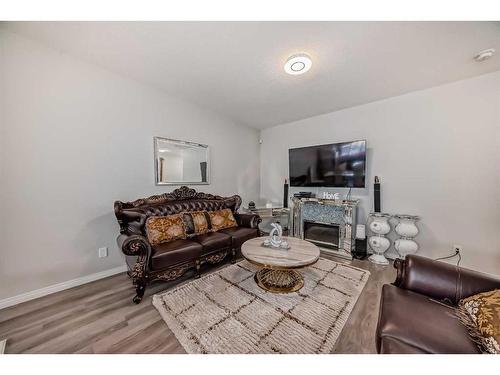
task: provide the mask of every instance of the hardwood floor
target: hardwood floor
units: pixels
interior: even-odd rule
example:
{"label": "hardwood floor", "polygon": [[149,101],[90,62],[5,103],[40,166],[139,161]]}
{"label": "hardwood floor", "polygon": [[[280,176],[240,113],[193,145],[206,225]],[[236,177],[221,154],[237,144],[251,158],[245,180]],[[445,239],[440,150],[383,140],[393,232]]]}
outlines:
{"label": "hardwood floor", "polygon": [[[141,304],[136,305],[131,302],[135,293],[128,276],[124,273],[17,305],[0,311],[0,339],[7,339],[5,353],[185,353],[182,347],[152,305],[152,295],[161,291],[191,280],[192,274],[188,274],[175,282],[154,284],[148,288]],[[346,261],[326,255],[323,256],[341,262],[345,262],[370,271],[371,276],[348,320],[334,350],[335,353],[375,353],[375,332],[378,316],[381,285],[395,281],[395,270],[390,266],[385,267],[375,265],[367,261]],[[210,267],[203,271],[211,272],[219,268]]]}

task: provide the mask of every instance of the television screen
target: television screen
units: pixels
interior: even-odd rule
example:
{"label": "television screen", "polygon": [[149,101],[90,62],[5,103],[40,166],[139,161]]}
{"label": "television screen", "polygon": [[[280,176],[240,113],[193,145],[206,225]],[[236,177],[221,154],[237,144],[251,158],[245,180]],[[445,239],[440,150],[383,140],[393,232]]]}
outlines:
{"label": "television screen", "polygon": [[333,187],[346,187],[361,188],[365,187],[366,151],[366,142],[365,140],[342,143],[331,144],[289,149],[289,162],[290,186]]}

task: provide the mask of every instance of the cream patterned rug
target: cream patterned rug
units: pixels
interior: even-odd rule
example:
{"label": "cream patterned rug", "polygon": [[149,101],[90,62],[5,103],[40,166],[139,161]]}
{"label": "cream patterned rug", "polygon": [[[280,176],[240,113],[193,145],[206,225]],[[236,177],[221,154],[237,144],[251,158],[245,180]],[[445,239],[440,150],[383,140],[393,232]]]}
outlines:
{"label": "cream patterned rug", "polygon": [[345,323],[369,277],[370,272],[350,266],[321,258],[316,264],[300,271],[306,284],[298,292],[287,294],[278,294],[266,292],[257,286],[253,277],[257,267],[245,261],[232,265],[166,292],[154,296],[153,303],[171,330],[188,353],[331,353]]}

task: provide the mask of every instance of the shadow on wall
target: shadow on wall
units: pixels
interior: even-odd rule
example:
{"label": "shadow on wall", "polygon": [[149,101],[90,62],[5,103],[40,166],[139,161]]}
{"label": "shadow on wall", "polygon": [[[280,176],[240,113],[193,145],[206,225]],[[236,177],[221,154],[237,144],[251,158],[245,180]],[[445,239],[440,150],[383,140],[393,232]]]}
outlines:
{"label": "shadow on wall", "polygon": [[[82,272],[82,276],[101,271],[120,266],[125,265],[125,256],[118,247],[116,243],[116,238],[120,232],[119,226],[113,211],[104,215],[98,216],[86,224],[77,234],[73,242],[76,249],[79,249],[80,256],[85,259],[86,271]],[[108,256],[103,258],[98,258],[98,249],[102,247],[108,247]]]}
{"label": "shadow on wall", "polygon": [[[9,281],[9,286],[0,287],[0,299],[7,298],[23,293],[40,289],[125,265],[125,257],[116,245],[116,238],[119,233],[119,227],[113,211],[95,218],[80,229],[70,227],[71,223],[64,229],[66,233],[76,233],[74,237],[56,238],[62,235],[56,231],[50,234],[55,238],[41,239],[39,247],[32,249],[26,249],[26,253],[37,257],[33,259],[26,259],[22,272],[15,268],[8,268],[5,263],[1,264],[0,271],[4,279]],[[50,255],[44,254],[44,239],[53,245],[54,240],[61,244],[61,252]],[[108,257],[98,258],[98,247],[108,247]],[[17,285],[22,285],[25,289],[16,289]]]}
{"label": "shadow on wall", "polygon": [[[245,170],[241,172],[238,178],[237,184],[238,188],[238,192],[234,192],[233,194],[240,194],[242,198],[242,203],[241,207],[247,207],[249,201],[254,201],[258,199],[260,187],[260,174],[258,173],[259,169],[259,161],[257,158],[252,164],[247,166]],[[239,193],[244,191],[248,192],[252,191],[254,196],[244,196]]]}

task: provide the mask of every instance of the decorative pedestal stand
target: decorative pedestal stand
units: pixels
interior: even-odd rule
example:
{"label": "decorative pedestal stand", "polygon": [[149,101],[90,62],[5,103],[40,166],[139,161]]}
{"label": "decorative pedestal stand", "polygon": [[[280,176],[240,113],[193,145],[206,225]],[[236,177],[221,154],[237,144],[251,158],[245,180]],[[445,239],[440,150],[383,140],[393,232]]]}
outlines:
{"label": "decorative pedestal stand", "polygon": [[371,219],[369,226],[370,231],[375,234],[368,238],[368,242],[371,248],[375,254],[371,255],[369,258],[370,261],[377,264],[385,265],[390,264],[384,255],[384,254],[390,246],[390,240],[384,236],[389,233],[391,229],[388,219],[392,216],[385,213],[370,213],[369,216]]}
{"label": "decorative pedestal stand", "polygon": [[400,258],[403,259],[409,254],[413,254],[417,252],[418,248],[418,244],[412,239],[417,235],[419,231],[416,225],[416,221],[420,220],[418,216],[406,215],[395,215],[393,217],[399,221],[395,228],[396,233],[401,237],[395,241],[394,246]]}

